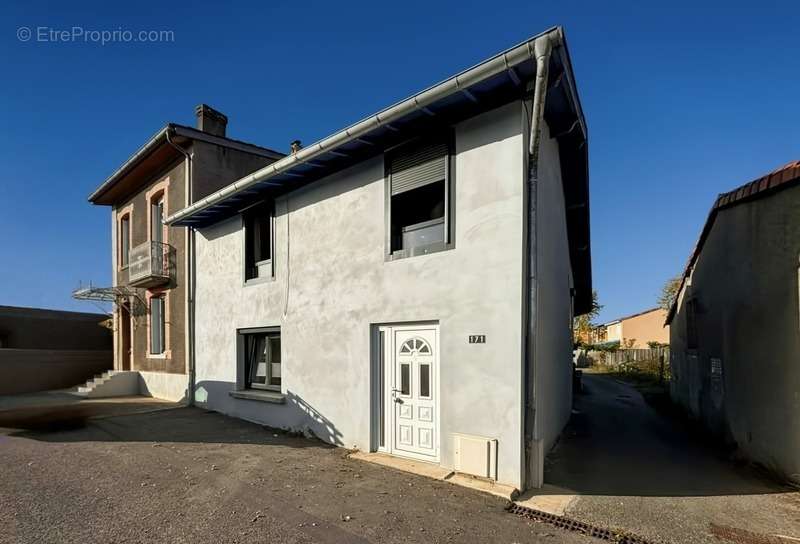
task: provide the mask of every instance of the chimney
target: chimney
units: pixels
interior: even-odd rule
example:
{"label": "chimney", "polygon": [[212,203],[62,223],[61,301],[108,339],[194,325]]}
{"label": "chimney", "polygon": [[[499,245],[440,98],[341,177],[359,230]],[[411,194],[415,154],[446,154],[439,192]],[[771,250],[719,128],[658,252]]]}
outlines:
{"label": "chimney", "polygon": [[195,114],[197,119],[196,124],[197,129],[212,135],[226,137],[226,128],[228,119],[225,115],[205,104],[200,104],[195,109]]}
{"label": "chimney", "polygon": [[293,140],[290,144],[290,152],[293,154],[298,152],[302,147],[301,141],[299,140]]}

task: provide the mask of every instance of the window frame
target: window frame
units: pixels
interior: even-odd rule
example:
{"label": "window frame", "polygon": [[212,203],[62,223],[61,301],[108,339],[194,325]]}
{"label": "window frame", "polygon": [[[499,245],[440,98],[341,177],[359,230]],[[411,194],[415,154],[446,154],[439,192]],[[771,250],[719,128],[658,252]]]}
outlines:
{"label": "window frame", "polygon": [[[274,200],[262,200],[247,207],[240,210],[240,214],[242,238],[242,279],[243,285],[250,285],[274,280],[275,276],[275,242],[276,238],[275,233],[276,222],[275,217],[275,204]],[[250,250],[248,242],[248,224],[251,219],[256,213],[256,208],[264,208],[268,214],[268,221],[264,222],[268,225],[269,231],[268,235],[270,242],[270,258],[257,261],[253,260],[252,266],[260,270],[261,266],[265,265],[269,265],[269,273],[265,276],[257,275],[249,278],[248,272],[249,262],[248,253]]]}
{"label": "window frame", "polygon": [[[456,174],[456,159],[455,134],[453,129],[450,127],[443,130],[438,130],[433,136],[417,137],[384,150],[384,183],[385,193],[384,198],[385,214],[385,261],[389,262],[452,249],[456,247],[455,233],[456,227],[456,208],[455,204]],[[444,142],[447,146],[447,159],[445,163],[444,216],[444,242],[437,242],[423,246],[392,250],[392,225],[391,162],[394,155],[403,152],[404,148],[409,148],[427,144],[432,145]]]}
{"label": "window frame", "polygon": [[[282,389],[284,385],[283,378],[283,343],[280,326],[271,326],[269,327],[245,328],[236,330],[237,338],[236,344],[237,354],[236,391],[269,391],[282,393]],[[252,384],[249,377],[250,371],[247,361],[247,337],[264,335],[269,338],[278,338],[281,344],[280,351],[281,385],[261,384]],[[271,361],[267,360],[267,383],[269,380]]]}
{"label": "window frame", "polygon": [[[166,358],[168,353],[167,340],[167,296],[164,292],[151,295],[148,300],[148,348],[147,352],[149,358]],[[157,352],[153,350],[153,329],[155,325],[158,325],[161,331],[160,337],[161,345],[161,351]],[[157,323],[153,315],[153,300],[160,300],[161,318]]]}
{"label": "window frame", "polygon": [[[166,211],[165,206],[165,194],[163,191],[157,193],[150,198],[148,203],[150,208],[149,213],[149,228],[148,239],[152,242],[167,243],[164,220]],[[160,210],[161,220],[160,231],[156,233],[155,214],[156,207]],[[155,234],[159,234],[157,241],[156,239]]]}
{"label": "window frame", "polygon": [[[118,242],[119,246],[118,260],[119,266],[117,267],[121,270],[127,269],[130,263],[131,235],[131,211],[127,211],[120,216],[118,221],[119,229]],[[123,225],[126,225],[127,233],[124,232]]]}

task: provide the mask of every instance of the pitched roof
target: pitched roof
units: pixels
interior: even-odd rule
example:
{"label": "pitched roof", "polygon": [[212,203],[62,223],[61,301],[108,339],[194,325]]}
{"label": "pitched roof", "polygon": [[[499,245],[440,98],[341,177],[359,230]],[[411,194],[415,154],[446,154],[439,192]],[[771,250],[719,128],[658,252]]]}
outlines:
{"label": "pitched roof", "polygon": [[558,139],[567,212],[567,227],[574,278],[576,316],[585,313],[591,308],[591,257],[589,211],[588,132],[579,99],[563,28],[554,27],[414,95],[367,117],[234,182],[166,218],[168,225],[204,227],[230,217],[252,202],[289,192],[378,154],[408,138],[442,126],[448,126],[523,97],[537,77],[536,41],[549,41],[553,47],[549,65],[550,81],[543,113],[552,134]]}
{"label": "pitched roof", "polygon": [[[717,214],[721,210],[764,197],[792,186],[800,180],[800,161],[792,161],[768,174],[756,179],[728,192],[719,194],[712,207],[698,240],[685,268],[677,294],[681,292],[710,232]],[[677,310],[677,295],[666,318],[666,324],[670,323]]]}
{"label": "pitched roof", "polygon": [[[207,133],[198,129],[174,123],[168,123],[153,136],[88,196],[89,203],[109,205],[114,201],[113,191],[120,181],[148,160],[152,160],[161,165],[181,155],[170,143],[169,136],[176,139],[175,144],[195,140],[202,141],[223,147],[230,148],[276,160],[283,158],[285,154],[266,148],[224,136],[219,136]],[[158,156],[159,151],[164,149],[168,150]]]}
{"label": "pitched roof", "polygon": [[656,307],[645,310],[639,312],[614,319],[603,324],[604,326],[636,317],[650,313],[662,309],[659,307]]}

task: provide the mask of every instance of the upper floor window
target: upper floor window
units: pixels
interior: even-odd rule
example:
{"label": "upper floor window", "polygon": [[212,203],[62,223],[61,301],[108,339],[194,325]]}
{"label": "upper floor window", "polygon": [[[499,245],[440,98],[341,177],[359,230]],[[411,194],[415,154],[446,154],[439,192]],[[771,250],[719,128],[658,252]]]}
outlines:
{"label": "upper floor window", "polygon": [[452,193],[450,150],[449,142],[444,139],[407,144],[387,154],[389,198],[388,208],[389,214],[387,239],[388,251],[392,258],[405,257],[445,249],[451,243],[452,229],[451,197]]}
{"label": "upper floor window", "polygon": [[154,242],[164,242],[164,198],[163,193],[161,193],[151,199],[151,215],[150,236],[150,240]]}
{"label": "upper floor window", "polygon": [[130,241],[130,214],[121,217],[119,224],[119,264],[121,268],[127,267],[129,263]]}
{"label": "upper floor window", "polygon": [[272,202],[263,202],[244,211],[243,215],[245,246],[245,281],[260,278],[272,277],[274,272],[273,268],[274,210]]}

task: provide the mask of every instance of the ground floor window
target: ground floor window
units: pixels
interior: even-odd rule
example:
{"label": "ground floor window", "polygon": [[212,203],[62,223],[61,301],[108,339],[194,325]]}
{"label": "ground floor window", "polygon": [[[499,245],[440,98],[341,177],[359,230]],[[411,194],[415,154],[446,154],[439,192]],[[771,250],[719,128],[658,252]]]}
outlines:
{"label": "ground floor window", "polygon": [[155,355],[162,355],[165,351],[165,327],[166,323],[165,310],[165,295],[150,297],[150,354]]}
{"label": "ground floor window", "polygon": [[263,389],[281,391],[281,340],[279,328],[263,328],[261,329],[247,329],[239,331],[239,347],[240,351],[239,380],[240,386],[245,389]]}

